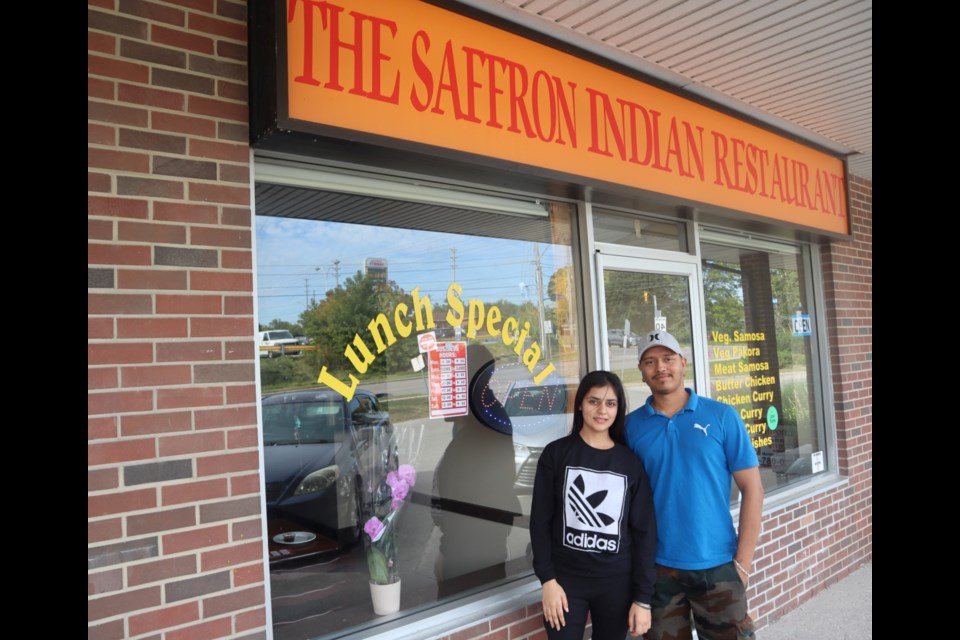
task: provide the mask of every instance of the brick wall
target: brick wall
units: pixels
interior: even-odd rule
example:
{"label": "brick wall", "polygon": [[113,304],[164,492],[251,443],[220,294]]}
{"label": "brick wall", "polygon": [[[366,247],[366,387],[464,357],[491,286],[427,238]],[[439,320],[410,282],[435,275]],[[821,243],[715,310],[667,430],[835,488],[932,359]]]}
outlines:
{"label": "brick wall", "polygon": [[88,637],[92,639],[135,638],[265,638],[265,600],[257,442],[250,205],[245,3],[221,0],[90,0],[88,10]]}

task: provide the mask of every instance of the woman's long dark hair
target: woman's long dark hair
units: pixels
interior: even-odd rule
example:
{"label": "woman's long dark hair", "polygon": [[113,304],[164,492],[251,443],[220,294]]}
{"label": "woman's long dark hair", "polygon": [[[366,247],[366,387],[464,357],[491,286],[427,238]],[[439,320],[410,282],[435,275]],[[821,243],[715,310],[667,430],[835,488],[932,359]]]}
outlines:
{"label": "woman's long dark hair", "polygon": [[583,416],[580,408],[586,395],[591,389],[599,387],[612,386],[617,398],[617,413],[609,432],[611,437],[615,442],[626,445],[625,429],[626,399],[622,381],[615,373],[603,370],[598,370],[587,373],[581,381],[575,396],[572,433],[579,433],[583,425]]}

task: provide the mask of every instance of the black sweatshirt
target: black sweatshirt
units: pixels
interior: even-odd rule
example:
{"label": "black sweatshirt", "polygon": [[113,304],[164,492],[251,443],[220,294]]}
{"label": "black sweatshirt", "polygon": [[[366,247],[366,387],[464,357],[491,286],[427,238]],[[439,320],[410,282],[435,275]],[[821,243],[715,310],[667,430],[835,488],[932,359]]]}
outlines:
{"label": "black sweatshirt", "polygon": [[618,443],[608,450],[589,447],[576,432],[552,442],[544,449],[538,461],[531,509],[530,526],[534,570],[541,583],[555,578],[558,570],[564,574],[598,577],[631,573],[634,602],[651,604],[655,580],[656,524],[650,483],[640,459],[627,447]]}

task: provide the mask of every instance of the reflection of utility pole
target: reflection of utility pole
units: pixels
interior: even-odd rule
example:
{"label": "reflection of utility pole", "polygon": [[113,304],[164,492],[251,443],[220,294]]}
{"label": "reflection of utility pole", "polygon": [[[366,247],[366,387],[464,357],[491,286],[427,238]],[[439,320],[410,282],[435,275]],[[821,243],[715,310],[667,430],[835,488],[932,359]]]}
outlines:
{"label": "reflection of utility pole", "polygon": [[336,286],[335,284],[335,289],[339,289],[339,282],[340,268],[339,270],[340,261],[341,260],[337,259],[332,262],[334,270]]}
{"label": "reflection of utility pole", "polygon": [[456,259],[457,261],[456,252],[456,248],[452,246],[450,250],[451,252],[452,279],[452,282],[456,282]]}
{"label": "reflection of utility pole", "polygon": [[545,318],[544,299],[542,276],[542,268],[537,241],[534,244],[534,250],[538,304],[538,309],[540,325],[540,344],[544,350],[545,356],[548,361],[551,359],[549,341],[545,333],[545,329],[544,322]]}
{"label": "reflection of utility pole", "polygon": [[305,307],[309,307],[309,292],[308,287],[309,279],[305,277]]}

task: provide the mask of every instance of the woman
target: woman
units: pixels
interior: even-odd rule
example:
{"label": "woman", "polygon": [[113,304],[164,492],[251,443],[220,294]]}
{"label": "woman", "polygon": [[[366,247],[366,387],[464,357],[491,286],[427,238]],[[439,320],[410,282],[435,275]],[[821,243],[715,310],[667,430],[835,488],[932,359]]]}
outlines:
{"label": "woman", "polygon": [[534,570],[543,587],[542,606],[548,639],[582,639],[589,612],[594,640],[622,640],[628,631],[634,638],[648,630],[655,575],[656,525],[649,482],[642,464],[625,443],[626,402],[622,382],[615,373],[594,370],[583,378],[576,394],[572,433],[548,444],[539,458],[534,487],[530,525]]}

